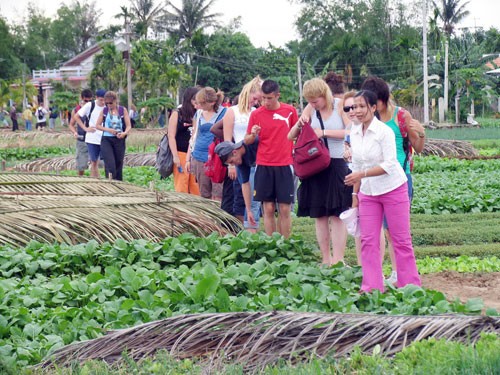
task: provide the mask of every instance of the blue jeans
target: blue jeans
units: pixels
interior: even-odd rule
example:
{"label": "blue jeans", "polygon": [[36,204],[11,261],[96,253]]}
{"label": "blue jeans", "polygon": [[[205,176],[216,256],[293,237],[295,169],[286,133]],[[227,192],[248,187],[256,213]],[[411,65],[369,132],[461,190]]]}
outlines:
{"label": "blue jeans", "polygon": [[27,131],[31,131],[32,129],[32,122],[29,120],[25,120],[25,130]]}

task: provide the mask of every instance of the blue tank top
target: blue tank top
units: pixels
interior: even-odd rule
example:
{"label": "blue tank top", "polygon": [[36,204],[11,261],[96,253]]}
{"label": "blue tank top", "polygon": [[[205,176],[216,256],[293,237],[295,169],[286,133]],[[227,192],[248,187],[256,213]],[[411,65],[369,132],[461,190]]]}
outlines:
{"label": "blue tank top", "polygon": [[[218,112],[211,117],[209,121],[205,121],[201,111],[197,115],[197,133],[195,142],[194,147],[192,153],[193,158],[201,162],[206,162],[208,159],[208,149],[210,144],[214,139],[214,134],[210,133],[210,129],[214,124],[214,123],[223,118],[224,113],[225,115],[226,108],[220,106]],[[225,112],[222,114],[223,110]]]}

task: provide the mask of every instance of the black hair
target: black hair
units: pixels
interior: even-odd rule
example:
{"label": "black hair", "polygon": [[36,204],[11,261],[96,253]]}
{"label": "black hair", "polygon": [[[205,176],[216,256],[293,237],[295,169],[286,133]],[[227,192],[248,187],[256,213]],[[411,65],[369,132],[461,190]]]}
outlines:
{"label": "black hair", "polygon": [[386,106],[389,101],[390,96],[390,92],[388,84],[382,79],[375,76],[371,76],[367,78],[364,81],[361,86],[361,90],[368,90],[376,94],[378,100],[381,100]]}
{"label": "black hair", "polygon": [[185,90],[183,97],[182,105],[179,111],[179,118],[184,122],[191,122],[196,112],[196,110],[191,102],[199,90],[199,87],[190,87]]}
{"label": "black hair", "polygon": [[337,74],[332,71],[330,71],[325,75],[324,80],[326,82],[330,89],[333,95],[336,95],[343,94],[345,90],[344,89],[343,78],[342,76]]}
{"label": "black hair", "polygon": [[[376,106],[378,98],[376,94],[372,91],[368,90],[363,90],[359,91],[355,94],[354,98],[361,97],[365,100],[365,103],[371,107],[372,106]],[[375,117],[380,120],[380,116],[377,110],[374,113]]]}
{"label": "black hair", "polygon": [[262,84],[262,92],[266,94],[276,93],[277,95],[280,91],[279,85],[276,81],[270,80],[265,80]]}
{"label": "black hair", "polygon": [[92,98],[93,96],[93,94],[91,90],[89,89],[85,89],[81,91],[81,98]]}

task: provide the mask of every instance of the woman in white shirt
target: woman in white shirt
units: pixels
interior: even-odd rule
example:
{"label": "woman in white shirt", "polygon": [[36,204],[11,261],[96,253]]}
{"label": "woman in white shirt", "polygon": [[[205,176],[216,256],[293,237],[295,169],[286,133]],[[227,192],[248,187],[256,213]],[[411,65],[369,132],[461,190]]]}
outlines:
{"label": "woman in white shirt", "polygon": [[396,157],[396,146],[394,132],[376,117],[377,95],[370,91],[364,90],[357,93],[354,99],[355,114],[361,125],[353,128],[350,135],[352,154],[352,173],[346,176],[345,183],[354,187],[353,206],[359,205],[359,213],[362,249],[361,254],[363,278],[361,290],[367,292],[376,289],[384,292],[384,279],[380,257],[381,252],[379,239],[384,214],[391,229],[396,259],[398,277],[397,286],[402,287],[408,284],[421,285],[416,265],[410,230],[410,217],[407,178]]}

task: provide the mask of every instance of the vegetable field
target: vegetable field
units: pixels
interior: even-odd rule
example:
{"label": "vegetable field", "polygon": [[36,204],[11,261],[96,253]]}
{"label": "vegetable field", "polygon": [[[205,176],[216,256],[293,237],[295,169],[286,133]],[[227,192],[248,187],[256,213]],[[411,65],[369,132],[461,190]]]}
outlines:
{"label": "vegetable field", "polygon": [[[359,294],[361,271],[356,262],[353,239],[349,237],[345,266],[340,264],[328,268],[320,266],[313,219],[293,217],[293,235],[288,241],[277,235],[251,234],[224,235],[213,233],[204,237],[188,233],[154,242],[149,239],[92,241],[73,245],[52,241],[31,241],[25,246],[0,244],[0,373],[42,373],[40,369],[29,369],[66,345],[103,336],[109,331],[131,327],[184,314],[250,312],[342,313],[370,313],[382,316],[425,317],[442,314],[490,316],[495,329],[475,342],[448,342],[432,339],[414,343],[390,358],[385,357],[381,345],[374,344],[368,352],[359,348],[350,351],[350,357],[338,358],[332,353],[321,358],[278,360],[263,369],[263,373],[375,373],[390,374],[419,373],[495,373],[500,367],[498,352],[500,348],[500,159],[466,160],[429,156],[416,158],[414,174],[414,198],[412,206],[412,233],[416,256],[424,287],[408,286],[399,290],[389,285],[385,293]],[[159,350],[156,358],[138,363],[125,353],[114,370],[99,361],[73,365],[70,373],[128,374],[133,373],[180,374],[203,373],[205,365],[196,358],[179,359]],[[68,155],[75,151],[57,143],[51,134],[46,147],[7,149],[1,150],[8,165],[41,157]],[[123,177],[129,183],[165,194],[173,189],[171,179],[161,180],[152,166],[125,168]],[[498,155],[498,144],[493,138],[474,142],[480,153]],[[221,373],[234,374],[244,373],[245,367],[228,362]],[[136,142],[134,151],[150,150],[151,136],[143,133],[143,142]],[[75,175],[75,171],[60,171],[66,175]],[[51,374],[69,373],[53,369]],[[384,272],[390,272],[388,258]]]}

